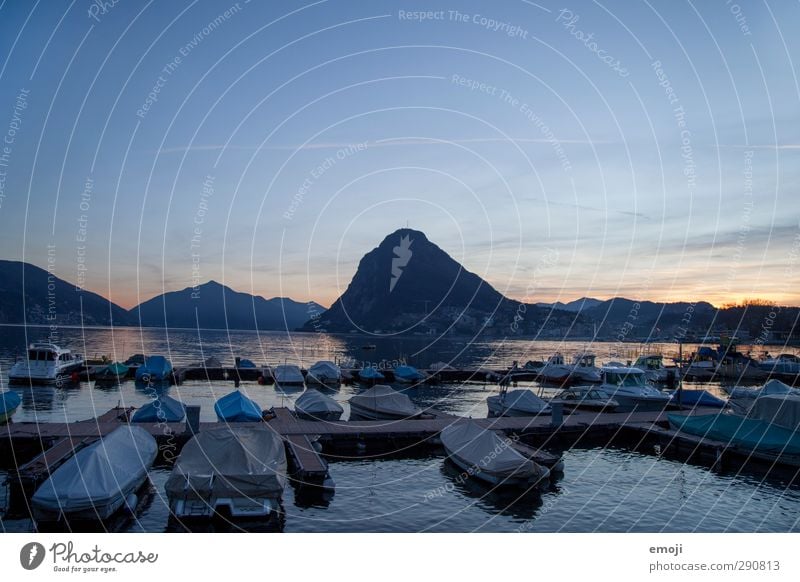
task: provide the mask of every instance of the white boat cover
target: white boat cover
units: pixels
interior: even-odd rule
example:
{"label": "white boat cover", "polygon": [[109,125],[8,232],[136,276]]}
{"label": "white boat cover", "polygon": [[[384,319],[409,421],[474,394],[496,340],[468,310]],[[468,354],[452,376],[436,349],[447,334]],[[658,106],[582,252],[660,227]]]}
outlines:
{"label": "white boat cover", "polygon": [[287,461],[283,442],[275,432],[267,428],[228,425],[224,427],[201,431],[185,445],[165,486],[168,495],[176,497],[196,496],[201,498],[222,497],[272,497],[281,495],[285,486]]}
{"label": "white boat cover", "polygon": [[343,407],[332,398],[312,388],[308,388],[300,395],[295,402],[295,409],[297,412],[312,416],[316,416],[334,413],[343,413]]}
{"label": "white boat cover", "polygon": [[273,370],[273,376],[276,382],[281,383],[304,383],[304,378],[299,367],[294,365],[278,365]]}
{"label": "white boat cover", "polygon": [[800,430],[800,396],[794,395],[768,395],[757,398],[748,413],[748,417],[761,420],[795,431]]}
{"label": "white boat cover", "polygon": [[318,361],[307,371],[316,378],[329,380],[334,379],[340,379],[341,375],[341,369],[332,362],[328,361]]}
{"label": "white boat cover", "polygon": [[138,482],[142,481],[156,457],[158,447],[154,438],[141,427],[126,425],[115,430],[100,440],[80,450],[57,469],[39,488],[32,497],[33,506],[51,512],[74,513],[109,504],[117,498],[127,496]]}
{"label": "white boat cover", "polygon": [[505,409],[534,414],[549,409],[549,404],[537,396],[530,390],[521,389],[508,391],[505,395],[501,394],[496,396],[499,402]]}
{"label": "white boat cover", "polygon": [[760,395],[775,395],[796,394],[800,394],[800,391],[794,389],[788,385],[776,379],[771,379],[760,390]]}
{"label": "white boat cover", "polygon": [[444,362],[441,361],[433,363],[429,366],[429,370],[436,371],[455,371],[456,368]]}
{"label": "white boat cover", "polygon": [[386,385],[375,385],[375,386],[351,398],[350,403],[362,408],[382,414],[406,417],[416,416],[422,412],[418,407],[416,407],[407,395],[401,393]]}
{"label": "white boat cover", "polygon": [[448,454],[460,458],[463,462],[477,472],[482,471],[496,475],[516,478],[537,477],[544,475],[547,470],[519,453],[511,445],[511,441],[507,439],[501,439],[495,432],[486,429],[474,422],[457,422],[441,431],[441,441]]}

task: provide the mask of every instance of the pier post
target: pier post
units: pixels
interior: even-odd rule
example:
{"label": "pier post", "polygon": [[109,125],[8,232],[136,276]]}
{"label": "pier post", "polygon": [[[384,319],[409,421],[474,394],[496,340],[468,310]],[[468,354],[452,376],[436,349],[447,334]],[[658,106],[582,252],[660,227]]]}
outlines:
{"label": "pier post", "polygon": [[560,427],[563,423],[563,404],[559,402],[551,404],[551,425],[554,427]]}
{"label": "pier post", "polygon": [[186,430],[193,435],[199,433],[200,423],[200,405],[186,405]]}

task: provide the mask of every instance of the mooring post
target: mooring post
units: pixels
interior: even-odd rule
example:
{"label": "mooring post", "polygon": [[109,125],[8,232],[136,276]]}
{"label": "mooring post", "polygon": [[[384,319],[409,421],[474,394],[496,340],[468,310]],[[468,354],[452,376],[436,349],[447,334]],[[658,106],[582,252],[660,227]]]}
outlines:
{"label": "mooring post", "polygon": [[551,404],[551,425],[555,427],[560,427],[563,423],[563,404],[559,402]]}
{"label": "mooring post", "polygon": [[193,435],[199,433],[200,425],[200,405],[186,405],[186,430]]}

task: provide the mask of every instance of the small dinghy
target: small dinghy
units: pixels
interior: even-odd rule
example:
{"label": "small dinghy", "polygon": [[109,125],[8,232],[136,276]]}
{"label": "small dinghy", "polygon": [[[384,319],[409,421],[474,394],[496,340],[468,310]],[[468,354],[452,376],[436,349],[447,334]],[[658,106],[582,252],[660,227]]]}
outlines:
{"label": "small dinghy", "polygon": [[287,477],[287,464],[284,445],[279,435],[266,427],[228,426],[200,432],[185,445],[165,486],[172,515],[180,519],[208,519],[218,516],[237,519],[267,519],[278,512]]}
{"label": "small dinghy", "polygon": [[5,424],[9,421],[21,403],[21,397],[15,391],[8,391],[0,393],[0,425]]}
{"label": "small dinghy", "polygon": [[493,485],[506,486],[528,487],[548,478],[550,473],[548,469],[525,457],[516,450],[509,439],[503,439],[493,431],[483,428],[475,422],[465,421],[452,424],[441,431],[441,440],[449,459],[469,475]]}
{"label": "small dinghy", "polygon": [[395,367],[393,371],[396,381],[403,383],[416,383],[424,381],[426,379],[426,375],[421,372],[415,367],[407,365],[402,365]]}
{"label": "small dinghy", "polygon": [[137,368],[135,378],[137,382],[150,383],[164,382],[171,380],[171,377],[173,368],[171,363],[165,357],[156,355],[157,356],[149,356],[145,358],[145,363]]}
{"label": "small dinghy", "polygon": [[161,395],[135,412],[132,418],[132,422],[139,423],[180,422],[185,418],[186,412],[184,404],[177,400],[167,395]]}
{"label": "small dinghy", "polygon": [[309,420],[313,420],[332,421],[339,420],[343,412],[343,407],[333,399],[312,388],[308,388],[295,402],[295,411],[298,417]]}
{"label": "small dinghy", "polygon": [[422,410],[415,406],[408,396],[397,391],[386,385],[377,385],[353,397],[349,401],[351,409],[351,417],[356,416],[362,419],[375,420],[387,420],[413,418],[421,414]]}
{"label": "small dinghy", "polygon": [[117,362],[113,362],[96,373],[95,377],[95,381],[99,383],[119,383],[126,378],[129,371],[129,367],[123,363]]}
{"label": "small dinghy", "polygon": [[57,469],[37,490],[32,498],[33,513],[36,520],[44,522],[57,521],[62,518],[69,520],[105,520],[124,506],[134,509],[137,505],[136,492],[147,479],[147,473],[156,456],[158,447],[154,438],[141,427],[121,426],[103,438],[80,450]]}
{"label": "small dinghy", "polygon": [[548,415],[552,412],[549,404],[537,396],[530,390],[521,389],[519,390],[504,391],[497,395],[491,396],[487,398],[487,403],[490,415],[497,416],[525,416]]}
{"label": "small dinghy", "polygon": [[219,420],[223,422],[256,422],[262,420],[262,412],[260,406],[241,392],[237,390],[221,398],[215,403],[214,408],[216,414]]}

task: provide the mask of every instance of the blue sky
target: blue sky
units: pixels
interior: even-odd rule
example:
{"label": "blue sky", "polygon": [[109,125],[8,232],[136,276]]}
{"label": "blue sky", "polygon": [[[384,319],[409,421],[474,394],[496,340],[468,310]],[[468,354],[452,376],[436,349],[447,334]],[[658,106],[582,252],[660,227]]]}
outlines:
{"label": "blue sky", "polygon": [[[798,123],[800,46],[791,24],[800,21],[798,3],[671,2],[319,2],[313,3],[139,2],[120,0],[115,5],[78,1],[4,2],[0,6],[0,134],[12,140],[0,171],[0,255],[45,266],[49,244],[55,247],[56,273],[129,307],[160,292],[214,279],[246,292],[330,303],[345,289],[361,258],[390,232],[409,224],[510,297],[529,301],[622,296],[658,300],[705,299],[717,304],[753,296],[797,305],[800,127]],[[421,22],[414,12],[431,11]]]}

